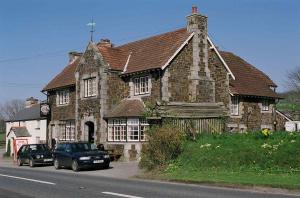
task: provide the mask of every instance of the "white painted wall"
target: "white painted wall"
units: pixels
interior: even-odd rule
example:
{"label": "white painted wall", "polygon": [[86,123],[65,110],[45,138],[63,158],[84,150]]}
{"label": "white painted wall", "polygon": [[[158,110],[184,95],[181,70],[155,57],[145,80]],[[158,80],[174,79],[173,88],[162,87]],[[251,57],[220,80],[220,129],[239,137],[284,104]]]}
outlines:
{"label": "white painted wall", "polygon": [[[6,137],[9,132],[12,126],[13,127],[21,127],[25,126],[31,136],[32,137],[21,138],[24,139],[28,139],[28,143],[31,144],[40,143],[37,141],[46,141],[47,122],[47,120],[45,119],[43,120],[34,120],[24,121],[10,122],[6,122]],[[14,135],[10,134],[9,137],[6,138],[6,150],[7,152],[7,147],[8,139],[11,139],[11,150],[13,153],[13,142],[12,137],[14,137]]]}

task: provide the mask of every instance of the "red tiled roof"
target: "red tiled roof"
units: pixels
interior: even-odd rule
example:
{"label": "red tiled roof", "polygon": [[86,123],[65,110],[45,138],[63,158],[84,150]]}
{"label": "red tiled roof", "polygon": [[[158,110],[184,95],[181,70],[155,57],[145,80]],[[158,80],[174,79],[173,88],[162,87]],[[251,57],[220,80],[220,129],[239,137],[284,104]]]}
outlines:
{"label": "red tiled roof", "polygon": [[75,74],[76,68],[79,62],[80,58],[77,58],[75,61],[68,65],[53,79],[43,88],[43,91],[47,91],[58,88],[63,87],[72,86],[70,85],[75,85]]}
{"label": "red tiled roof", "polygon": [[137,99],[123,99],[118,105],[105,115],[106,118],[123,117],[139,117],[143,115],[144,111],[144,105],[142,101]]}
{"label": "red tiled roof", "polygon": [[279,96],[274,91],[270,89],[270,85],[276,87],[276,84],[265,74],[241,58],[230,52],[226,52],[222,51],[224,52],[219,52],[236,78],[235,80],[230,80],[230,90],[232,94],[244,95],[253,96],[259,96],[279,98]]}
{"label": "red tiled roof", "polygon": [[[129,73],[143,71],[147,70],[152,69],[162,68],[183,43],[186,41],[191,34],[187,32],[186,28],[182,28],[171,32],[169,32],[141,40],[129,43],[115,48],[107,49],[110,47],[99,47],[100,53],[104,52],[104,57],[113,69],[122,70],[126,63],[128,58],[129,54],[131,54],[128,64],[127,69],[124,73]],[[112,55],[117,55],[117,57],[112,58],[111,54]]]}
{"label": "red tiled roof", "polygon": [[105,60],[110,66],[112,69],[117,70],[123,71],[123,69],[126,63],[127,59],[129,55],[129,52],[125,52],[119,49],[111,47],[103,46],[98,46],[98,48],[101,54]]}
{"label": "red tiled roof", "polygon": [[[107,63],[109,64],[111,69],[123,71],[129,56],[131,53],[125,74],[154,69],[162,68],[188,38],[191,34],[187,32],[186,28],[180,29],[155,36],[116,47],[111,47],[98,45],[97,47]],[[232,94],[248,95],[270,97],[279,97],[276,93],[269,88],[269,86],[276,86],[272,80],[269,77],[259,70],[239,57],[229,52],[220,52],[221,55],[236,78],[236,79],[230,81],[230,89]],[[80,58],[71,64],[70,64],[47,85],[43,90],[45,91],[62,87],[73,85],[75,84],[75,71]]]}

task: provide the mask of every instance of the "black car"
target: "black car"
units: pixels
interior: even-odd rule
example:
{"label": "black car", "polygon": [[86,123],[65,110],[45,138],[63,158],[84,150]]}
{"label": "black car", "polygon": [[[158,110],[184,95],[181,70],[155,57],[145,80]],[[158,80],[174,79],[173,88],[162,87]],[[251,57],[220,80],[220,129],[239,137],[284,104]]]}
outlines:
{"label": "black car", "polygon": [[56,169],[60,169],[61,167],[68,168],[72,168],[73,171],[77,171],[81,169],[98,168],[109,168],[110,161],[110,157],[105,151],[101,151],[97,149],[97,148],[94,144],[83,142],[71,142],[67,143],[59,143],[54,151],[53,155],[54,157],[54,165]]}
{"label": "black car", "polygon": [[18,150],[17,155],[17,162],[18,166],[22,166],[24,164],[29,164],[30,167],[34,167],[36,165],[51,165],[53,164],[53,160],[52,153],[48,146],[45,144],[25,144],[27,145],[22,145],[20,149]]}

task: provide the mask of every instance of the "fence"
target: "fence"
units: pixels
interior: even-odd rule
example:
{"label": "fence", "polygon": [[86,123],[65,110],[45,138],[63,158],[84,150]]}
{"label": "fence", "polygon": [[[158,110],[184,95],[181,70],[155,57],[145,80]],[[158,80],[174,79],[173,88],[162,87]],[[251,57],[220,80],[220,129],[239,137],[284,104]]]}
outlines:
{"label": "fence", "polygon": [[165,122],[167,122],[177,126],[182,130],[186,131],[190,131],[193,133],[201,133],[205,132],[210,133],[223,132],[225,128],[225,124],[223,119],[221,118],[172,118],[170,119],[171,118],[165,120]]}

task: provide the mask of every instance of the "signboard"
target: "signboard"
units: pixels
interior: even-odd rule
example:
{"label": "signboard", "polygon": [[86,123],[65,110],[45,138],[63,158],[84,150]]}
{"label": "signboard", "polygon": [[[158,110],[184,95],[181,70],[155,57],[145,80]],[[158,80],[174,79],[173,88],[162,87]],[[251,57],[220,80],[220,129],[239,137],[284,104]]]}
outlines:
{"label": "signboard", "polygon": [[50,113],[50,105],[47,103],[41,103],[40,106],[40,113],[41,117],[44,117],[49,115]]}

